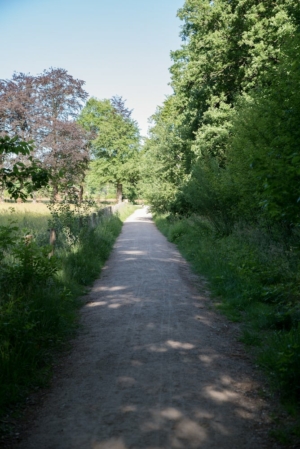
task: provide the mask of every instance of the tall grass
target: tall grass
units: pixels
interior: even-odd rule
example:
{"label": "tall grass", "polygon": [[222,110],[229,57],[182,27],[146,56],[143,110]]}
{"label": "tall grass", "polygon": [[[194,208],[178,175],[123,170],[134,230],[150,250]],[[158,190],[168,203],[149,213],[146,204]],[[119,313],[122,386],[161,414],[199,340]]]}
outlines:
{"label": "tall grass", "polygon": [[[49,248],[45,246],[48,240],[48,213],[30,212],[9,212],[0,214],[0,227],[8,223],[12,219],[19,225],[14,235],[15,243],[13,247],[6,251],[6,263],[1,265],[4,275],[0,275],[0,417],[7,413],[8,408],[23,399],[32,388],[47,384],[51,371],[51,366],[56,353],[76,330],[78,314],[78,309],[81,305],[79,297],[99,274],[122,227],[122,221],[134,211],[135,206],[127,205],[122,208],[121,215],[104,216],[95,228],[84,227],[81,231],[80,237],[70,245],[58,245],[54,258],[48,259]],[[29,244],[24,241],[24,228],[33,235],[33,241]]]}

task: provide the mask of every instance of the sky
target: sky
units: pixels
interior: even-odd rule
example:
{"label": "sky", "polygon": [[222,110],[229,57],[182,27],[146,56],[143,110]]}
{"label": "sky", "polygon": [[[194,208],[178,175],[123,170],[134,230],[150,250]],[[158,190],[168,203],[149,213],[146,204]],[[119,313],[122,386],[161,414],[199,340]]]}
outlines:
{"label": "sky", "polygon": [[0,26],[1,52],[0,79],[10,79],[14,71],[35,75],[50,67],[65,68],[73,77],[86,81],[85,88],[89,95],[101,99],[119,95],[127,100],[126,105],[133,110],[133,118],[138,122],[142,135],[146,135],[149,126],[148,119],[156,109],[172,91],[169,85],[170,79],[169,67],[172,63],[169,51],[178,49],[181,45],[180,32],[181,22],[176,16],[177,10],[183,6],[184,0],[0,0]]}

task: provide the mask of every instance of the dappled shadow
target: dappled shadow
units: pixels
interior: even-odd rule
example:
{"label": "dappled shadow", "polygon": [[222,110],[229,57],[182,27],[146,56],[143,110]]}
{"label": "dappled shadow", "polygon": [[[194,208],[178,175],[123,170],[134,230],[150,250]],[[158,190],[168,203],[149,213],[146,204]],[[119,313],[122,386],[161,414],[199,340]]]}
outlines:
{"label": "dappled shadow", "polygon": [[[241,354],[239,345],[232,341],[221,321],[205,308],[207,298],[189,284],[186,265],[175,249],[156,229],[151,222],[141,215],[139,222],[127,222],[101,277],[95,284],[83,313],[85,328],[77,344],[77,358],[67,380],[61,384],[61,401],[68,406],[58,415],[59,420],[54,432],[43,439],[44,433],[42,426],[36,441],[43,441],[42,448],[141,449],[204,449],[208,448],[221,449],[264,448],[263,442],[257,429],[262,419],[263,406],[257,399],[252,397],[256,387],[251,370]],[[66,397],[66,383],[71,387]]]}
{"label": "dappled shadow", "polygon": [[[213,321],[214,316],[203,309],[206,299],[190,287],[182,276],[182,266],[184,262],[173,247],[157,232],[152,223],[141,217],[141,221],[128,223],[116,246],[117,262],[113,257],[107,266],[108,280],[104,277],[94,288],[95,301],[86,308],[98,306],[102,309],[100,325],[114,334],[105,344],[104,358],[97,361],[104,381],[109,387],[96,434],[92,443],[92,448],[176,448],[180,449],[213,447],[228,448],[258,447],[255,434],[249,435],[249,428],[261,420],[260,412],[246,396],[253,390],[253,379],[247,375],[248,368],[246,362],[239,358],[239,350],[227,338],[219,324]],[[118,263],[118,277],[112,277],[112,265]]]}

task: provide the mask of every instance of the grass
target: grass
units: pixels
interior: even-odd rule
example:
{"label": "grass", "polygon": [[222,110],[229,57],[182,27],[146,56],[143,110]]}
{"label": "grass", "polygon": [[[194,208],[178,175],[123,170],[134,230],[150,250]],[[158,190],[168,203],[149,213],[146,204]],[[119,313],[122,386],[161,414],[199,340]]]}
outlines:
{"label": "grass", "polygon": [[277,429],[280,440],[290,442],[296,439],[300,444],[300,306],[299,253],[294,247],[279,239],[272,239],[263,229],[237,228],[229,235],[221,237],[217,235],[210,223],[196,216],[180,219],[164,215],[155,215],[155,222],[160,231],[172,242],[176,244],[181,252],[191,263],[195,271],[208,279],[213,296],[217,298],[216,307],[232,321],[240,322],[242,331],[241,340],[253,354],[257,363],[268,377],[272,390],[279,395],[286,410],[291,409],[295,411],[291,420],[287,419],[285,425]]}
{"label": "grass", "polygon": [[50,212],[46,205],[41,203],[33,204],[29,203],[17,204],[4,203],[0,203],[0,225],[5,226],[12,220],[16,222],[20,228],[27,228],[37,233],[41,232],[43,233],[47,232],[48,224],[48,220],[50,217]]}
{"label": "grass", "polygon": [[[7,423],[1,425],[1,419],[8,416],[17,404],[21,403],[31,390],[46,385],[51,377],[52,365],[58,350],[64,347],[69,338],[73,335],[77,328],[78,310],[82,304],[79,298],[99,274],[122,227],[122,221],[135,210],[137,206],[125,205],[118,214],[102,218],[94,229],[87,227],[80,231],[78,238],[71,242],[59,245],[53,258],[48,258],[49,247],[42,247],[48,240],[49,235],[47,231],[49,214],[40,204],[29,210],[4,213],[2,208],[0,216],[0,227],[6,225],[12,217],[19,227],[16,232],[15,243],[6,254],[1,266],[3,275],[0,274],[0,289],[1,293],[0,308],[0,432],[7,432]],[[24,244],[23,231],[24,224],[30,233],[34,235],[34,240],[30,245]],[[62,233],[60,239],[65,238]]]}

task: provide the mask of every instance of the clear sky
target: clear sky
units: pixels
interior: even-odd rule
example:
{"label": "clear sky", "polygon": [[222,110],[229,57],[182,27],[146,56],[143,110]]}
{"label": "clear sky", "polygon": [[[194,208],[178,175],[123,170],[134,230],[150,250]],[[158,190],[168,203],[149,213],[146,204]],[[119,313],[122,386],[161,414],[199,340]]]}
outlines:
{"label": "clear sky", "polygon": [[169,68],[171,64],[170,51],[178,49],[182,43],[179,36],[181,23],[176,16],[177,11],[183,4],[185,0],[0,0],[0,19],[1,53],[0,79],[10,79],[14,71],[35,75],[50,67],[65,68],[72,76],[86,81],[85,88],[90,95],[100,99],[120,95],[127,100],[127,107],[134,109],[133,116],[138,122],[144,136],[148,127],[147,119],[154,113],[156,108],[172,90],[168,84],[170,80]]}

